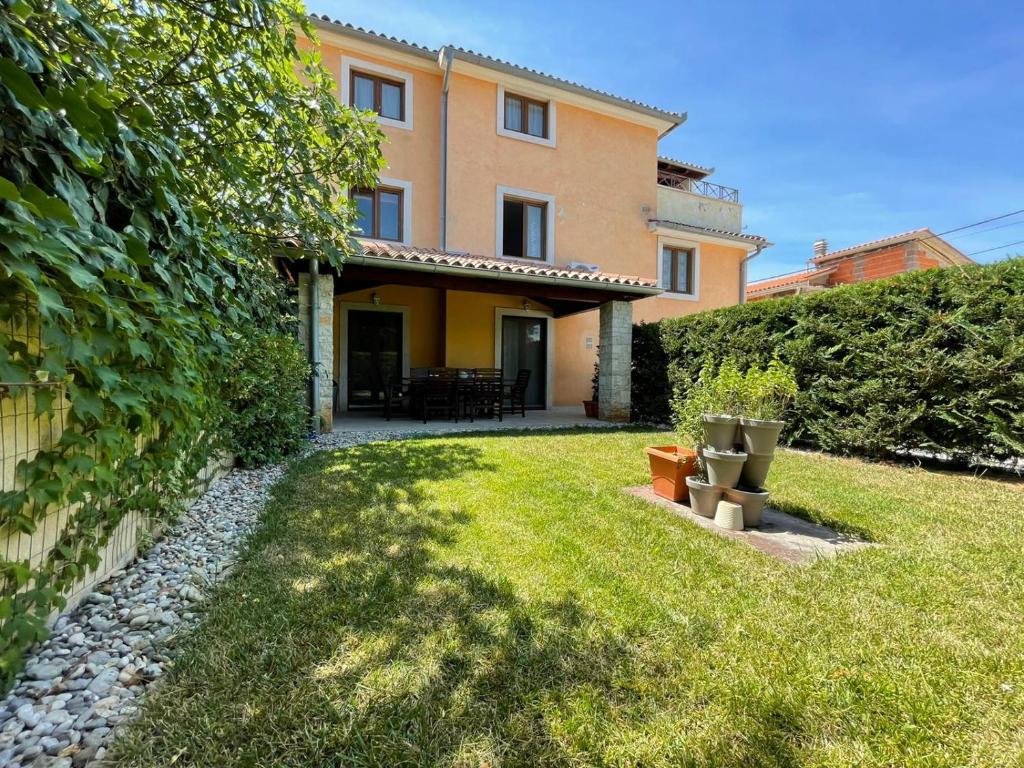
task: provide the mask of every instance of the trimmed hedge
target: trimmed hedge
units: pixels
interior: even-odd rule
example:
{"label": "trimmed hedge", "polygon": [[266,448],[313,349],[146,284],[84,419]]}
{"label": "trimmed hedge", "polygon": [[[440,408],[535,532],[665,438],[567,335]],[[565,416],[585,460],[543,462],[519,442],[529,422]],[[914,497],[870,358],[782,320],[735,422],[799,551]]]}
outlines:
{"label": "trimmed hedge", "polygon": [[745,304],[660,322],[662,350],[649,343],[650,330],[643,329],[633,349],[647,358],[634,361],[634,398],[640,388],[639,413],[668,413],[667,396],[652,397],[646,390],[652,377],[645,373],[666,359],[670,388],[685,388],[695,381],[703,364],[734,357],[741,366],[767,363],[774,355],[794,367],[800,388],[787,429],[787,440],[812,444],[830,452],[885,457],[916,450],[945,455],[963,463],[974,458],[1006,459],[1024,456],[1024,258],[991,265],[923,271],[885,280],[842,287],[811,295]]}

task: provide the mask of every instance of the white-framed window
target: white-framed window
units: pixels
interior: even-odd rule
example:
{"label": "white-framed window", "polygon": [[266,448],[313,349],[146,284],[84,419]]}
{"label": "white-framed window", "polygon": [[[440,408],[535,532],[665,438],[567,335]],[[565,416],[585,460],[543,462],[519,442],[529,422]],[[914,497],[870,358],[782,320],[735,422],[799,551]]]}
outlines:
{"label": "white-framed window", "polygon": [[555,196],[498,185],[496,197],[496,241],[495,254],[499,257],[554,263],[554,230]]}
{"label": "white-framed window", "polygon": [[660,295],[665,298],[669,298],[695,301],[699,299],[700,261],[700,245],[696,242],[663,238],[658,238],[657,283],[666,292]]}
{"label": "white-framed window", "polygon": [[556,101],[500,84],[497,87],[496,126],[498,135],[553,148],[556,144]]}
{"label": "white-framed window", "polygon": [[356,208],[357,216],[357,231],[355,235],[357,239],[404,245],[408,246],[412,244],[412,202],[413,182],[385,177],[379,177],[377,186],[371,189],[351,188],[348,192],[349,198]]}
{"label": "white-framed window", "polygon": [[341,99],[343,104],[377,113],[377,121],[382,125],[412,130],[413,126],[413,77],[411,73],[348,56],[342,56]]}

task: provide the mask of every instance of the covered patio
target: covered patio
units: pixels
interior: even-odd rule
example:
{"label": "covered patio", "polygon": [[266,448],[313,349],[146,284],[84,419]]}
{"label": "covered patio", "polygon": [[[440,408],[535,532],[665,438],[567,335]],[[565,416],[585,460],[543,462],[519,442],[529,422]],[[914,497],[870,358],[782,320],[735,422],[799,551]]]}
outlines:
{"label": "covered patio", "polygon": [[[389,423],[382,418],[389,388],[424,369],[474,370],[498,369],[508,381],[528,370],[527,420],[576,418],[585,423],[579,392],[589,392],[594,360],[600,347],[598,414],[603,421],[625,421],[629,419],[632,328],[632,301],[661,292],[651,280],[580,269],[566,269],[539,262],[487,258],[395,245],[367,243],[362,254],[349,259],[341,271],[318,271],[308,261],[299,275],[300,335],[320,376],[314,387],[322,432],[331,432],[335,423],[372,422],[389,428],[409,418],[397,413]],[[310,324],[315,324],[315,348],[310,348]],[[523,422],[519,413],[505,421]]]}

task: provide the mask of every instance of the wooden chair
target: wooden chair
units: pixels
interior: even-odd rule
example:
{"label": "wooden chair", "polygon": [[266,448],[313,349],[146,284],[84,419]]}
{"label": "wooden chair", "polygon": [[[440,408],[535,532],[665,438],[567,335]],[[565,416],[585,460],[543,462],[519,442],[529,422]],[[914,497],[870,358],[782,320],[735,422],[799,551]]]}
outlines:
{"label": "wooden chair", "polygon": [[503,421],[503,404],[504,398],[503,385],[499,369],[475,369],[475,375],[467,391],[466,399],[467,411],[471,422],[478,413],[485,413],[489,418],[493,418],[496,414],[499,421]]}
{"label": "wooden chair", "polygon": [[457,422],[459,405],[458,394],[458,382],[457,377],[446,373],[440,373],[426,378],[413,380],[412,396],[418,407],[424,423],[426,423],[431,413],[442,413]]}
{"label": "wooden chair", "polygon": [[508,398],[510,402],[510,413],[516,413],[517,404],[523,418],[525,418],[525,405],[526,391],[530,380],[531,372],[529,369],[520,369],[515,380],[508,384]]}

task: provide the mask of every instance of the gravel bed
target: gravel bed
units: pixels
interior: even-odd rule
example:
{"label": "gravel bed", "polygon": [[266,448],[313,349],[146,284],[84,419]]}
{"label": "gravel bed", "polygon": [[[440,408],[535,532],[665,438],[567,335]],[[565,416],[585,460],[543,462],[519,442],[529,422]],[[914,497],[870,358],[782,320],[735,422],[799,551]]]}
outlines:
{"label": "gravel bed", "polygon": [[[201,618],[203,600],[214,584],[228,575],[239,546],[254,527],[272,486],[284,474],[284,464],[255,470],[236,470],[213,484],[160,540],[127,567],[114,572],[75,608],[57,619],[49,638],[34,650],[14,688],[0,702],[0,766],[15,768],[79,768],[100,762],[119,724],[131,718],[139,708],[141,695],[171,667],[180,640]],[[380,431],[323,434],[310,444],[308,451],[339,449],[367,442],[411,437],[409,431]],[[432,430],[431,434],[469,431],[474,426],[455,424],[450,429]]]}

